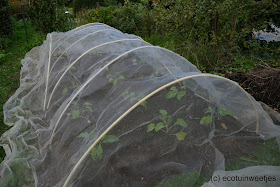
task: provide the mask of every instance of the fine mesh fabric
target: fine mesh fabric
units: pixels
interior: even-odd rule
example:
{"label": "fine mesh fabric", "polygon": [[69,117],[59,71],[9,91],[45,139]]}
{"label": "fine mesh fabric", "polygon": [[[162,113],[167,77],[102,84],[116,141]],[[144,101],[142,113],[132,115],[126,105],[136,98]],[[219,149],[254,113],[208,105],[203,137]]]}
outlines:
{"label": "fine mesh fabric", "polygon": [[[203,186],[280,186],[280,167],[256,165],[233,171],[225,171],[225,164],[243,156],[252,153],[267,139],[276,138],[279,144],[280,127],[275,124],[259,103],[236,83],[225,78],[210,74],[201,73],[196,67],[183,57],[169,50],[149,44],[137,36],[123,33],[116,29],[102,23],[94,23],[85,25],[64,33],[49,33],[42,46],[33,48],[22,61],[20,87],[4,106],[4,121],[12,128],[1,136],[1,143],[7,155],[1,164],[1,173],[0,186],[42,186],[46,187],[61,186],[105,186],[168,186],[175,177],[185,177],[194,182],[202,175],[209,181]],[[273,176],[275,180],[267,181],[247,182],[245,178],[228,182],[222,180],[222,176],[266,176]],[[220,177],[220,181],[216,181],[216,176]]]}

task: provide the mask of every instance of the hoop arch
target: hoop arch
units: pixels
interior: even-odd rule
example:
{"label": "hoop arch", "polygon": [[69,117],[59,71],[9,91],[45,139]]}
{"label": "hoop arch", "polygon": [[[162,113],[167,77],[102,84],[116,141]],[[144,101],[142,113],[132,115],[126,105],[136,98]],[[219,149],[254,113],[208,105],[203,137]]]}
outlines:
{"label": "hoop arch", "polygon": [[[62,79],[72,66],[76,63],[84,56],[88,53],[100,47],[110,44],[119,42],[128,41],[140,41],[148,44],[150,44],[144,41],[145,40],[135,39],[123,39],[121,40],[117,40],[109,42],[104,43],[94,47],[90,49],[77,58],[74,62],[71,63],[61,76],[57,82],[51,93],[47,106],[47,110],[48,109],[52,98],[55,91],[57,87]],[[116,59],[123,56],[118,56],[118,57],[113,60],[113,61],[118,60]],[[108,65],[110,63],[109,61]],[[98,71],[97,75],[99,73]]]}
{"label": "hoop arch", "polygon": [[[78,32],[84,29],[89,28],[93,26],[102,25],[106,25],[102,23],[90,23],[92,24],[87,24],[82,27],[83,28],[79,27],[78,27],[72,30],[70,30],[70,34],[72,34],[72,31],[74,34],[74,31],[78,30],[77,33]],[[55,41],[52,45],[55,45],[57,42],[66,37],[65,35],[61,37]],[[88,27],[84,27],[87,25],[91,25]],[[65,40],[67,39],[72,35],[68,36]],[[61,44],[60,42],[59,46]],[[77,29],[81,29],[79,30]]]}
{"label": "hoop arch", "polygon": [[[49,143],[51,143],[55,132],[58,125],[62,117],[70,105],[77,96],[95,77],[112,64],[122,57],[130,53],[131,52],[141,49],[146,48],[157,48],[171,53],[174,54],[180,58],[181,58],[187,61],[186,59],[178,54],[177,54],[170,50],[157,46],[143,46],[141,47],[135,48],[124,53],[122,53],[122,54],[111,61],[102,68],[94,75],[82,85],[80,89],[76,92],[72,98],[65,107],[61,114],[60,115],[56,123],[52,132],[51,137]],[[163,66],[172,74],[170,70],[162,63]],[[141,40],[150,45],[149,43],[144,41],[145,40]]]}
{"label": "hoop arch", "polygon": [[116,31],[121,32],[121,31],[113,29],[105,29],[97,31],[96,31],[89,34],[81,38],[75,42],[66,49],[61,54],[56,60],[53,64],[50,70],[51,73],[55,65],[62,56],[67,51],[76,44],[80,41],[81,41],[91,35],[92,35],[102,32],[107,31],[111,31],[109,30],[114,31]]}
{"label": "hoop arch", "polygon": [[241,86],[230,80],[216,75],[206,74],[199,74],[197,75],[193,75],[181,78],[173,81],[163,86],[152,92],[145,97],[139,101],[124,113],[98,137],[83,155],[74,167],[68,176],[66,180],[63,185],[63,187],[66,187],[72,177],[78,168],[79,166],[85,159],[97,143],[113,128],[125,117],[143,102],[145,101],[157,93],[168,87],[174,85],[172,84],[178,83],[182,81],[194,78],[201,77],[209,77],[222,79],[231,83],[241,90],[249,99],[255,111],[256,117],[256,132],[258,135],[259,121],[259,117],[254,103],[250,96]]}

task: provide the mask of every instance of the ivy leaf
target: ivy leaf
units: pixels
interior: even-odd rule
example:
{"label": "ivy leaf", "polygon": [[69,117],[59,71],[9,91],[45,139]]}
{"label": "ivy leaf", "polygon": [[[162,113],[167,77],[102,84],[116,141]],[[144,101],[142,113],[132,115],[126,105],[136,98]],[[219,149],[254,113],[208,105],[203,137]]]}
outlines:
{"label": "ivy leaf", "polygon": [[76,106],[77,106],[77,101],[73,101],[72,104]]}
{"label": "ivy leaf", "polygon": [[158,122],[155,128],[156,133],[157,132],[161,129],[165,127],[163,122],[159,122],[159,124]]}
{"label": "ivy leaf", "polygon": [[185,97],[186,91],[180,91],[177,95],[177,100],[178,98],[179,102],[184,95]]}
{"label": "ivy leaf", "polygon": [[187,127],[188,126],[186,122],[181,118],[178,118],[175,123],[175,125],[181,125],[183,127]]}
{"label": "ivy leaf", "polygon": [[209,125],[212,121],[212,116],[208,115],[209,116],[205,116],[200,120],[200,124],[202,124]]}
{"label": "ivy leaf", "polygon": [[102,156],[103,150],[101,146],[101,144],[97,145],[99,146],[94,147],[91,151],[91,156],[93,160],[101,160]]}
{"label": "ivy leaf", "polygon": [[166,110],[159,110],[162,115],[165,116],[168,114]]}
{"label": "ivy leaf", "polygon": [[105,135],[103,138],[103,143],[113,143],[119,141],[119,138],[117,136],[111,135]]}
{"label": "ivy leaf", "polygon": [[155,125],[156,124],[152,123],[148,125],[147,132],[149,132],[155,129]]}
{"label": "ivy leaf", "polygon": [[74,110],[72,113],[72,118],[75,119],[79,118],[80,112],[79,110]]}
{"label": "ivy leaf", "polygon": [[169,99],[175,97],[176,95],[177,94],[173,91],[169,91],[166,95],[165,98]]}
{"label": "ivy leaf", "polygon": [[76,70],[75,66],[71,66],[71,69]]}
{"label": "ivy leaf", "polygon": [[84,138],[89,136],[88,132],[83,132],[85,133],[81,133],[81,134],[76,137],[78,138]]}
{"label": "ivy leaf", "polygon": [[62,92],[63,94],[64,95],[68,93],[68,88],[64,88]]}
{"label": "ivy leaf", "polygon": [[185,138],[187,134],[186,132],[179,132],[175,134],[177,138],[179,141],[183,141]]}

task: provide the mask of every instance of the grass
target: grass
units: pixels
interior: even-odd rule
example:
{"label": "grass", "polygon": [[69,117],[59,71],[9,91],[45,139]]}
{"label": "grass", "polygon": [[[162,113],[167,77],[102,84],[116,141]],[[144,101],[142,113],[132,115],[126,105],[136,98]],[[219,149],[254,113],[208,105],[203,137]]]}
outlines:
{"label": "grass", "polygon": [[[9,129],[9,126],[5,125],[4,122],[3,106],[5,103],[13,94],[19,86],[20,82],[20,70],[22,66],[21,63],[21,59],[23,59],[26,53],[36,46],[41,45],[46,36],[42,34],[37,33],[32,27],[29,21],[27,21],[27,31],[29,39],[29,43],[27,43],[25,34],[24,25],[22,21],[17,21],[13,18],[14,31],[14,35],[10,38],[2,38],[2,44],[5,51],[4,56],[0,62],[0,96],[1,94],[0,101],[0,135],[2,135],[5,131]],[[5,153],[2,147],[0,149],[0,161],[2,161],[5,156]]]}

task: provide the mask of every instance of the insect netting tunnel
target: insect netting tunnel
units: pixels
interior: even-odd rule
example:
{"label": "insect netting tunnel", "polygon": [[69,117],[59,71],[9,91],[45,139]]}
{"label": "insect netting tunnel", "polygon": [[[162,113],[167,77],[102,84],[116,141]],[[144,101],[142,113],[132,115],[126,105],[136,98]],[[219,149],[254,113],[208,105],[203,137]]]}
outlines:
{"label": "insect netting tunnel", "polygon": [[[100,23],[85,25],[64,33],[50,33],[42,46],[33,48],[22,61],[21,80],[20,87],[4,106],[5,123],[13,127],[1,136],[1,143],[7,155],[1,165],[1,186],[143,186],[170,186],[170,181],[177,177],[191,179],[192,185],[201,175],[209,182],[205,185],[225,186],[223,182],[215,183],[212,179],[214,175],[273,175],[277,180],[269,181],[271,185],[280,185],[279,166],[258,166],[258,164],[235,171],[225,171],[225,164],[249,153],[253,153],[264,140],[276,137],[279,141],[280,129],[271,119],[258,102],[236,83],[225,78],[210,74],[201,73],[195,66],[181,56],[171,51],[148,43],[136,36],[123,33],[116,29]],[[256,182],[230,182],[232,186],[264,184]]]}

